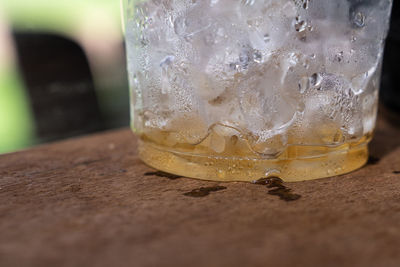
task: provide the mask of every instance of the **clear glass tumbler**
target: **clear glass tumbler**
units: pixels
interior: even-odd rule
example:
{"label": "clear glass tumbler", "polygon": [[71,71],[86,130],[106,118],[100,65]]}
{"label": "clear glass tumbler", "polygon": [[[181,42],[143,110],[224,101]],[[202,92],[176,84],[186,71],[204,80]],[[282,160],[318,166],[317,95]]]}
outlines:
{"label": "clear glass tumbler", "polygon": [[277,176],[286,181],[306,180],[342,174],[363,166],[368,158],[368,143],[372,137],[376,119],[382,55],[389,22],[392,0],[149,0],[125,0],[124,7],[128,69],[131,91],[132,128],[139,137],[139,155],[144,162],[159,170],[194,178],[225,181],[251,181],[268,176]]}

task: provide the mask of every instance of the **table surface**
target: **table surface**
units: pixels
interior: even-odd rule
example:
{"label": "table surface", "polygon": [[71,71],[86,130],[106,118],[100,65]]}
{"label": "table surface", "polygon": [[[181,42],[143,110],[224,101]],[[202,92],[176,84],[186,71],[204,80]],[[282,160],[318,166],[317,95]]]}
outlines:
{"label": "table surface", "polygon": [[128,129],[118,130],[41,146],[26,151],[0,156],[0,266],[229,266],[400,266],[400,130],[380,119],[375,138],[371,145],[371,158],[368,165],[358,171],[342,176],[311,181],[284,184],[302,197],[297,200],[288,202],[268,193],[271,189],[263,186],[246,183],[218,183],[171,176],[156,172],[142,163],[136,153],[137,140]]}

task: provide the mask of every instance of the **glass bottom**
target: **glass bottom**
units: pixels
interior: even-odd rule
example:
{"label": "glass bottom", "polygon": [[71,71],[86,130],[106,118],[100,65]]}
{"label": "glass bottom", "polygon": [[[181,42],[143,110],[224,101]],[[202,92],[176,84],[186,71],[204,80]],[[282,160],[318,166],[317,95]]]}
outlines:
{"label": "glass bottom", "polygon": [[[368,161],[368,142],[370,138],[363,137],[358,143],[349,143],[334,147],[302,146],[292,146],[289,148],[291,156],[277,159],[264,159],[260,158],[211,156],[199,155],[177,151],[155,144],[147,140],[139,140],[139,156],[146,164],[156,169],[181,176],[206,180],[219,181],[254,181],[261,178],[275,176],[280,178],[287,182],[302,181],[334,176],[347,173],[362,167]],[[305,157],[296,157],[296,155],[312,155]]]}

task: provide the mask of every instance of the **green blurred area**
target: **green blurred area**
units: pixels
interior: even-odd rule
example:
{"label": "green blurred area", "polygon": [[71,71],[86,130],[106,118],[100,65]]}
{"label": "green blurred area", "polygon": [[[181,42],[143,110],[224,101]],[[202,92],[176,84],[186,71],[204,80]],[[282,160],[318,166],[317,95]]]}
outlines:
{"label": "green blurred area", "polygon": [[[96,37],[99,33],[114,39],[116,43],[123,41],[120,12],[120,1],[114,0],[0,0],[0,10],[10,28],[17,31],[46,32],[65,36],[78,42],[82,39],[82,33],[87,40],[93,39],[94,44],[100,39]],[[14,60],[0,70],[0,153],[10,152],[36,144],[40,142],[34,133],[34,120],[30,108],[29,101],[24,83]],[[128,106],[128,91],[126,87],[126,74],[120,69],[126,66],[119,62],[110,64],[110,66],[96,66],[98,55],[93,53],[89,61],[94,72],[94,82],[96,86],[96,93],[99,104],[106,117],[112,122],[114,118],[120,116],[125,113]],[[119,127],[121,123],[116,122],[115,127]],[[109,128],[114,126],[111,122]]]}
{"label": "green blurred area", "polygon": [[31,28],[59,32],[65,32],[67,33],[80,26],[80,22],[90,13],[97,11],[103,11],[107,16],[111,16],[118,24],[120,21],[120,6],[118,0],[44,0],[2,0],[0,4],[13,27],[18,28]]}
{"label": "green blurred area", "polygon": [[31,145],[34,141],[34,127],[32,118],[27,99],[22,86],[20,78],[15,70],[11,67],[6,70],[0,72],[0,149],[0,153],[10,152]]}

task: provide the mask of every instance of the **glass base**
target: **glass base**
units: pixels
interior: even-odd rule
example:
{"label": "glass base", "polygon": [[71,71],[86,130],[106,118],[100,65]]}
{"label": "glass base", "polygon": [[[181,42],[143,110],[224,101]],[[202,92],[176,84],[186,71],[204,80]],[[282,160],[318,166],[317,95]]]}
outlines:
{"label": "glass base", "polygon": [[368,161],[368,141],[365,139],[357,143],[350,143],[335,147],[294,146],[290,148],[292,154],[296,155],[296,150],[302,155],[307,154],[313,156],[297,158],[296,157],[272,159],[237,157],[224,157],[197,155],[170,150],[151,142],[139,140],[139,156],[146,164],[156,169],[181,176],[206,180],[219,181],[253,181],[265,177],[276,176],[287,182],[302,181],[334,176],[347,173],[362,167]]}

